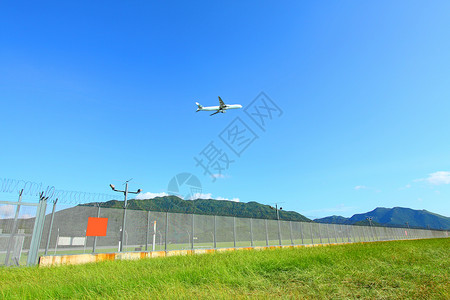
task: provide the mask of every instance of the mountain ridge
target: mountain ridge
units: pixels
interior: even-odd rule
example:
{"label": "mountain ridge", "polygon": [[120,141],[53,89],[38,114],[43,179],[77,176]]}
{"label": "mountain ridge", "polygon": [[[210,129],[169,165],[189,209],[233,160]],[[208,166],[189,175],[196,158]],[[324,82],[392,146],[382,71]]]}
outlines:
{"label": "mountain ridge", "polygon": [[[249,218],[268,219],[276,220],[277,216],[275,208],[269,205],[263,204],[253,201],[247,203],[224,200],[206,199],[184,200],[176,196],[165,196],[139,200],[134,199],[128,200],[127,209],[191,214],[212,215]],[[367,225],[397,227],[440,229],[450,230],[450,218],[425,210],[416,210],[408,208],[400,207],[387,208],[383,207],[377,207],[371,211],[364,213],[355,214],[349,218],[335,215],[312,220],[294,211],[279,210],[279,216],[280,220],[289,221],[296,221],[352,225]],[[112,200],[107,202],[102,203],[100,207],[111,208],[122,208],[124,201]],[[97,205],[95,203],[81,204],[87,206]],[[372,217],[370,221],[366,218]]]}
{"label": "mountain ridge", "polygon": [[366,218],[371,217],[371,222],[380,224],[383,226],[393,226],[419,228],[441,229],[450,230],[450,218],[425,210],[415,210],[410,208],[400,207],[387,208],[383,207],[378,207],[373,210],[365,213],[355,214],[351,217],[347,218],[340,216],[331,216],[322,218],[314,219],[314,222],[323,223],[327,223],[346,224],[351,225],[357,223],[370,223]]}
{"label": "mountain ridge", "polygon": [[[273,207],[253,201],[247,203],[224,200],[206,199],[184,200],[176,196],[165,196],[146,199],[139,200],[133,199],[127,201],[127,209],[141,210],[191,214],[212,215],[231,216],[248,218],[271,219],[277,219],[276,211]],[[296,212],[292,211],[279,210],[279,216],[280,220],[291,221],[298,221],[311,222],[312,220]],[[113,208],[118,208],[123,207],[124,201],[112,200],[107,202],[102,203],[100,207]],[[89,203],[82,206],[90,206],[95,205],[95,203]]]}

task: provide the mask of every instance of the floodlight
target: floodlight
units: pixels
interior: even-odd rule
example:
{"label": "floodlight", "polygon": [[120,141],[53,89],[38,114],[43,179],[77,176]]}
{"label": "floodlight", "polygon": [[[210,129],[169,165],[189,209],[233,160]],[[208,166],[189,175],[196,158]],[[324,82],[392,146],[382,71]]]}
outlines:
{"label": "floodlight", "polygon": [[139,189],[138,188],[137,193],[140,193],[142,190],[143,189]]}
{"label": "floodlight", "polygon": [[115,190],[115,186],[112,184],[110,184],[111,189],[114,190]]}

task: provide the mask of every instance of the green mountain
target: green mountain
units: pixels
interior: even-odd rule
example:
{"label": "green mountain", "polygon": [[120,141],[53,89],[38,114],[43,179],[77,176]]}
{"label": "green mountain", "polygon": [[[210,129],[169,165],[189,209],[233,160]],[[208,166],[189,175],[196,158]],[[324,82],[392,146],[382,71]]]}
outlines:
{"label": "green mountain", "polygon": [[444,229],[446,230],[450,229],[450,218],[424,210],[415,210],[408,208],[397,207],[389,208],[379,207],[369,212],[354,215],[350,218],[346,218],[338,216],[327,217],[313,220],[316,222],[325,223],[347,224],[368,225],[367,217],[372,217],[372,224],[379,224],[383,226],[398,226],[416,228]]}
{"label": "green mountain", "polygon": [[333,216],[326,217],[318,219],[315,219],[314,222],[322,223],[339,224],[348,224],[348,222],[349,218],[347,218],[340,216],[333,215]]}
{"label": "green mountain", "polygon": [[[127,209],[139,210],[180,213],[229,216],[266,219],[277,219],[275,208],[255,202],[244,203],[222,200],[206,199],[184,200],[176,196],[165,196],[151,199],[141,200],[129,200]],[[310,222],[311,220],[296,212],[280,210],[279,215],[281,220],[302,221]],[[112,200],[104,203],[100,206],[110,208],[118,208],[123,207],[123,201]],[[84,206],[92,206],[93,202],[89,204],[84,204]]]}

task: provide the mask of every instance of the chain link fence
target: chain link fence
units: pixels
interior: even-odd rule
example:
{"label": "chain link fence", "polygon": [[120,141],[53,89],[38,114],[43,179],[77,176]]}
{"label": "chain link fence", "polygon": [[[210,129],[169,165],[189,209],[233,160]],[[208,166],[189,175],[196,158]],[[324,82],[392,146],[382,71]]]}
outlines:
{"label": "chain link fence", "polygon": [[[236,247],[250,247],[288,245],[305,245],[364,242],[448,237],[448,231],[387,227],[332,224],[218,216],[133,210],[127,209],[123,246],[123,251],[140,251],[183,250]],[[121,235],[123,216],[123,209],[79,205],[54,212],[52,221],[52,213],[47,213],[43,223],[38,255],[53,255],[87,253],[103,253],[118,252]],[[0,215],[0,264],[25,265],[31,244],[32,235],[36,220],[36,207],[34,211],[30,210],[27,215],[21,214],[17,220]],[[106,236],[85,236],[89,217],[108,218]],[[0,211],[12,210],[6,204],[0,204]]]}

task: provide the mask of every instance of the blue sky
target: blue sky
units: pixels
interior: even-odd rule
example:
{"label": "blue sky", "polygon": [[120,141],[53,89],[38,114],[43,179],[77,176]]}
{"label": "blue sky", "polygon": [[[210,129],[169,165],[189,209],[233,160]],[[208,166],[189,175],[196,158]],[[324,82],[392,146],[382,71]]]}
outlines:
{"label": "blue sky", "polygon": [[[117,186],[131,178],[130,188],[141,188],[147,193],[167,193],[169,180],[181,172],[193,173],[201,181],[203,194],[218,198],[265,203],[282,202],[284,209],[297,211],[310,217],[321,217],[334,214],[348,216],[378,208],[399,206],[429,210],[450,217],[450,88],[450,3],[446,1],[376,1],[302,2],[298,1],[196,2],[116,1],[63,3],[59,1],[21,2],[5,1],[0,4],[0,86],[1,118],[0,177],[28,180],[54,186],[58,189],[110,194],[109,183]],[[205,112],[196,113],[195,101],[208,105],[218,105],[217,95],[230,104],[238,103],[247,108],[262,91],[282,110],[266,122],[265,132],[258,127],[242,109],[211,117]],[[195,160],[211,141],[234,162],[214,181],[196,165]],[[238,157],[219,137],[237,117],[248,126],[257,137]]]}

